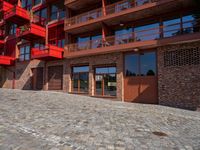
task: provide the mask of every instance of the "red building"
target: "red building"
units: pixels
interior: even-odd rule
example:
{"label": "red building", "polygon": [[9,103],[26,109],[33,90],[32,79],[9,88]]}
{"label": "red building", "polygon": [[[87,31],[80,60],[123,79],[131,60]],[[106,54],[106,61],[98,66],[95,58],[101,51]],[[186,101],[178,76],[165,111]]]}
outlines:
{"label": "red building", "polygon": [[84,94],[90,96],[101,97],[128,102],[132,102],[163,105],[193,110],[199,109],[200,101],[200,13],[199,0],[87,0],[15,0],[5,1],[1,0],[0,10],[1,12],[0,35],[0,72],[1,70],[0,83],[1,87],[29,90],[53,90],[76,94]]}

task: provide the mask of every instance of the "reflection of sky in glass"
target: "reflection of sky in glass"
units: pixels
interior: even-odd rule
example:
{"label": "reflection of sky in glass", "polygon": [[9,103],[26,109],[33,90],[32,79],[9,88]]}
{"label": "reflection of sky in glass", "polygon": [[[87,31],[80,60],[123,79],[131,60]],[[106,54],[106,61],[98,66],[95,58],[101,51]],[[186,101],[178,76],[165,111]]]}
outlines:
{"label": "reflection of sky in glass", "polygon": [[89,72],[89,67],[87,66],[84,66],[80,67],[73,67],[73,71],[74,73],[85,72]]}
{"label": "reflection of sky in glass", "polygon": [[133,38],[132,37],[132,33],[133,31],[132,30],[134,29],[130,28],[126,28],[128,29],[123,29],[115,31],[115,44],[120,44],[124,42],[125,42],[125,40]]}
{"label": "reflection of sky in glass", "polygon": [[116,67],[107,67],[103,68],[96,68],[96,73],[99,74],[104,74],[109,73],[107,74],[112,73],[116,73]]}
{"label": "reflection of sky in glass", "polygon": [[117,4],[115,7],[115,12],[120,12],[126,9],[131,7],[130,2],[126,1],[127,2]]}
{"label": "reflection of sky in glass", "polygon": [[135,76],[139,74],[138,69],[138,58],[139,60],[138,54],[134,54],[130,55],[126,55],[125,58],[125,66],[126,74],[128,75]]}
{"label": "reflection of sky in glass", "polygon": [[88,37],[80,38],[79,36],[78,41],[78,48],[81,49],[87,49],[87,48],[89,44],[90,37]]}
{"label": "reflection of sky in glass", "polygon": [[[126,55],[125,58],[125,71],[127,72],[125,72],[127,76],[136,76],[140,74],[143,75],[148,75],[149,71],[154,72],[152,73],[156,74],[156,53],[154,52],[147,52],[149,53],[140,54],[136,54]],[[140,64],[139,66],[139,62],[140,60]],[[140,69],[139,67],[140,65]]]}
{"label": "reflection of sky in glass", "polygon": [[139,41],[151,40],[158,39],[159,37],[159,23],[154,23],[156,24],[144,25],[146,26],[137,27],[134,29],[136,40]]}
{"label": "reflection of sky in glass", "polygon": [[149,0],[136,0],[136,4],[137,6],[144,5],[144,4],[149,2]]}
{"label": "reflection of sky in glass", "polygon": [[155,52],[152,52],[148,53],[144,53],[144,55],[141,55],[140,60],[141,58],[141,67],[140,71],[142,75],[147,75],[147,74],[151,69],[155,74],[156,72],[156,57]]}
{"label": "reflection of sky in glass", "polygon": [[180,24],[181,20],[179,17],[178,19],[168,20],[169,21],[164,21],[163,26],[164,24],[164,30],[163,28],[164,32],[164,37],[170,37],[174,35],[175,34],[180,32]]}
{"label": "reflection of sky in glass", "polygon": [[102,37],[102,35],[96,35],[98,36],[93,36],[91,37],[92,41],[92,48],[96,48],[100,46]]}

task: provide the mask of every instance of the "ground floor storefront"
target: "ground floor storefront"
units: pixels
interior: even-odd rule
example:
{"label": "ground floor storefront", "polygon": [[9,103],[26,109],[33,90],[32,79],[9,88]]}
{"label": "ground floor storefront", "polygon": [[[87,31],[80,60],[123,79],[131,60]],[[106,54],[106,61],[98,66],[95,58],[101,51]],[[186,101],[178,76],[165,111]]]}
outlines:
{"label": "ground floor storefront", "polygon": [[150,49],[145,49],[131,50],[127,52],[120,52],[109,54],[98,55],[76,58],[67,59],[52,61],[43,61],[35,60],[24,62],[17,62],[15,66],[7,68],[3,67],[1,68],[1,78],[0,82],[1,87],[29,90],[47,90],[62,91],[74,94],[82,94],[90,96],[107,98],[120,101],[141,103],[150,104],[158,104],[187,109],[195,110],[199,107],[200,101],[200,42],[194,42],[192,43],[179,44]]}

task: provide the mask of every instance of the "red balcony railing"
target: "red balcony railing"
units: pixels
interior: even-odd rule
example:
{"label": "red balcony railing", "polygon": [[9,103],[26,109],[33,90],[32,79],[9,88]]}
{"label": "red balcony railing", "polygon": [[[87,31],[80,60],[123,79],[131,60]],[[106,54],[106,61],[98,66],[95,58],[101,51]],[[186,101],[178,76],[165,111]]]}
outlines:
{"label": "red balcony railing", "polygon": [[169,38],[175,36],[200,32],[200,19],[196,19],[198,20],[193,20],[187,21],[180,23],[176,23],[164,26],[157,27],[153,28],[144,29],[139,31],[131,32],[126,34],[110,36],[106,37],[105,41],[101,39],[88,41],[87,42],[83,42],[71,44],[68,45],[68,51],[71,52],[75,52],[84,50],[100,48],[105,47],[114,46],[123,44],[127,44],[135,42],[145,41],[152,40],[156,40],[165,38]]}
{"label": "red balcony railing", "polygon": [[23,21],[30,21],[30,19],[31,15],[30,15],[29,11],[26,10],[18,6],[16,6],[10,9],[4,13],[4,18],[5,20],[9,20],[17,24],[23,24]]}
{"label": "red balcony railing", "polygon": [[1,11],[5,12],[9,10],[14,7],[13,5],[5,1],[1,0],[0,3],[0,11],[3,12]]}
{"label": "red balcony railing", "polygon": [[41,38],[45,38],[46,36],[46,30],[45,28],[35,24],[31,23],[21,26],[18,28],[17,29],[16,35],[17,37],[21,37],[27,39],[32,39]]}
{"label": "red balcony railing", "polygon": [[[121,12],[128,9],[143,5],[148,4],[146,3],[151,3],[159,1],[160,0],[125,0],[118,2],[107,6],[105,10],[105,15],[108,15]],[[103,15],[103,10],[104,9],[100,8],[98,9],[97,9],[81,14],[77,16],[72,17],[65,20],[65,22],[66,26],[70,26],[81,23],[85,22],[102,17]]]}
{"label": "red balcony railing", "polygon": [[0,55],[0,65],[13,65],[15,58],[8,56]]}
{"label": "red balcony railing", "polygon": [[40,49],[38,48],[32,48],[31,53],[31,58],[34,59],[62,59],[63,55],[63,53],[64,49],[53,45],[46,45],[45,47]]}

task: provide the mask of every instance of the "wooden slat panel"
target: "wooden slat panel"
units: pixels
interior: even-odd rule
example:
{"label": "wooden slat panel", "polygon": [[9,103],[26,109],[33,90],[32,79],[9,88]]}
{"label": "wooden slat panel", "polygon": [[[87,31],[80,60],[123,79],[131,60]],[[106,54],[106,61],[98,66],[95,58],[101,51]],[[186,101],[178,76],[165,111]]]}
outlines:
{"label": "wooden slat panel", "polygon": [[125,101],[128,102],[144,103],[147,104],[158,104],[158,99],[157,88],[158,90],[157,83],[157,77],[155,76],[145,76],[143,77],[126,77],[124,80],[124,91]]}
{"label": "wooden slat panel", "polygon": [[33,90],[42,90],[43,88],[43,68],[41,67],[39,68],[35,68],[31,71],[33,71]]}
{"label": "wooden slat panel", "polygon": [[63,66],[50,66],[52,67],[48,67],[48,90],[62,90],[63,82],[63,77],[62,79],[63,75]]}

